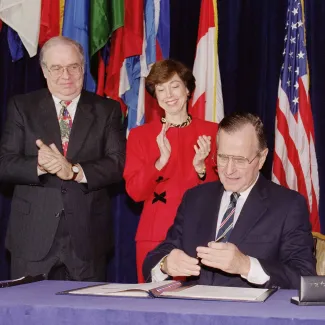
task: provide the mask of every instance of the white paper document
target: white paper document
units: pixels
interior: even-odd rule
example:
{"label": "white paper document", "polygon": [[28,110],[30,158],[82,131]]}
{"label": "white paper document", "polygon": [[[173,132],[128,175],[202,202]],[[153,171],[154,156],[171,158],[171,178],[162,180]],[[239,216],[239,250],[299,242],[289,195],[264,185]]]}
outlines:
{"label": "white paper document", "polygon": [[262,295],[266,293],[269,289],[249,288],[231,287],[213,286],[198,285],[187,288],[180,288],[170,292],[162,292],[161,296],[175,297],[179,298],[183,298],[215,300],[225,300],[248,301],[258,301]]}
{"label": "white paper document", "polygon": [[89,295],[112,296],[119,296],[142,297],[149,297],[149,290],[150,290],[163,285],[174,282],[175,281],[163,281],[161,282],[150,283],[138,284],[121,284],[113,283],[102,285],[97,285],[92,287],[88,287],[70,291],[69,294],[82,295]]}

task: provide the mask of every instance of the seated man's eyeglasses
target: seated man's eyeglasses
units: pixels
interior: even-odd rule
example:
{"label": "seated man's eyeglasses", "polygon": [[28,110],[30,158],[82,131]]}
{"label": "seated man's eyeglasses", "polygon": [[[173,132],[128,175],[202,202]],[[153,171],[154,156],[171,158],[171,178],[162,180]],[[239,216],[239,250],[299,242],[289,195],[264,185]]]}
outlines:
{"label": "seated man's eyeglasses", "polygon": [[227,166],[230,160],[231,159],[234,165],[238,168],[247,168],[260,154],[260,152],[258,152],[254,158],[250,160],[248,158],[240,156],[236,156],[221,154],[217,154],[217,166],[222,167],[223,167]]}
{"label": "seated man's eyeglasses", "polygon": [[57,78],[61,77],[64,72],[65,68],[67,70],[68,74],[72,76],[76,76],[80,75],[82,68],[80,64],[74,63],[76,64],[71,64],[66,66],[56,65],[54,65],[49,68],[45,65],[50,74],[53,78]]}

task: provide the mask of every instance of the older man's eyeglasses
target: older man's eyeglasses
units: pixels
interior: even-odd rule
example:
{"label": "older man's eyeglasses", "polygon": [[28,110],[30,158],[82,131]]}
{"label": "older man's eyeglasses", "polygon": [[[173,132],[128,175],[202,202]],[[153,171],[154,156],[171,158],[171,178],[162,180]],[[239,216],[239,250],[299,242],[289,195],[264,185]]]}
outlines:
{"label": "older man's eyeglasses", "polygon": [[65,69],[69,75],[74,76],[78,76],[81,74],[82,68],[80,64],[74,63],[76,64],[71,64],[66,66],[56,65],[54,65],[49,68],[46,65],[46,67],[50,74],[53,78],[58,78],[62,76],[64,72]]}
{"label": "older man's eyeglasses", "polygon": [[236,156],[221,154],[217,154],[216,156],[217,160],[216,165],[219,167],[223,167],[227,166],[230,160],[232,160],[232,163],[238,168],[243,168],[241,169],[247,168],[259,155],[260,157],[260,152],[258,152],[255,156],[255,157],[250,160],[248,158],[240,156]]}

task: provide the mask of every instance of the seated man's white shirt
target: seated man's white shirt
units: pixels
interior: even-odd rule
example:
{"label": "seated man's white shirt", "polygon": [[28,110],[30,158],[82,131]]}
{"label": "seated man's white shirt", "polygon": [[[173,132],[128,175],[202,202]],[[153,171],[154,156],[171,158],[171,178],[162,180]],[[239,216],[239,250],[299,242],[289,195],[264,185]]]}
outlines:
{"label": "seated man's white shirt", "polygon": [[[76,112],[77,107],[80,97],[80,95],[79,95],[71,101],[71,102],[67,107],[67,109],[71,118],[72,122],[73,123]],[[59,115],[62,108],[61,103],[60,105],[61,100],[55,96],[53,94],[52,96],[53,100],[54,100],[57,116],[59,119]],[[81,183],[87,183],[87,181],[84,171],[83,174],[83,178],[78,182]],[[38,167],[37,170],[38,176],[40,176],[47,173],[48,172],[41,171]],[[79,168],[83,169],[81,167],[81,166]]]}
{"label": "seated man's white shirt", "polygon": [[[259,262],[256,258],[248,256],[250,260],[250,269],[247,278],[241,274],[241,276],[251,283],[257,284],[261,285],[267,282],[270,278],[264,271]],[[253,187],[257,181],[259,176],[251,186],[241,193],[237,201],[234,218],[234,228],[237,221],[241,211],[248,196]],[[224,191],[221,201],[218,216],[216,235],[218,232],[223,216],[226,211],[230,201],[230,197],[232,192],[228,191]],[[156,282],[165,280],[169,276],[163,273],[160,268],[160,262],[152,269],[151,274],[152,278],[152,282]]]}

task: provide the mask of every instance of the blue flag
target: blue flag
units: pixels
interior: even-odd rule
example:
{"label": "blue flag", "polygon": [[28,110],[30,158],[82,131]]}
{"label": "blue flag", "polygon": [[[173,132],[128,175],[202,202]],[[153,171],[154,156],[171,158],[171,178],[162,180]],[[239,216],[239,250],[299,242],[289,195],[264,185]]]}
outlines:
{"label": "blue flag", "polygon": [[162,53],[164,59],[169,58],[170,46],[170,0],[161,0],[160,3],[160,9],[159,22],[157,36],[157,40],[160,46]]}
{"label": "blue flag", "polygon": [[12,59],[13,62],[20,60],[24,56],[24,52],[23,48],[24,48],[23,44],[17,32],[12,29],[12,28],[8,26],[7,33],[7,39],[10,52]]}
{"label": "blue flag", "polygon": [[154,1],[152,0],[145,0],[144,16],[145,24],[146,47],[146,60],[148,66],[156,61],[156,41],[155,20],[155,10]]}
{"label": "blue flag", "polygon": [[84,88],[89,91],[94,92],[96,91],[96,84],[90,72],[89,47],[88,48],[89,39],[88,35],[89,23],[89,14],[90,0],[65,0],[65,7],[64,12],[63,29],[62,34],[78,42],[83,46],[85,57],[85,71]]}

